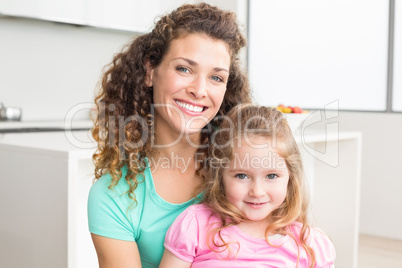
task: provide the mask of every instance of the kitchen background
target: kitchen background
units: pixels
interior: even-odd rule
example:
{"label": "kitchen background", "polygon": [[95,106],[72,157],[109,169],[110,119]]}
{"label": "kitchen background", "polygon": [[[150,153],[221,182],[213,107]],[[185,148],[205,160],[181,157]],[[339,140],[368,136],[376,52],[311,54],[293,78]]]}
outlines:
{"label": "kitchen background", "polygon": [[[358,131],[362,134],[361,184],[359,233],[402,241],[402,171],[400,167],[402,146],[402,1],[364,0],[320,1],[280,1],[211,0],[210,2],[237,12],[240,20],[249,31],[249,51],[242,54],[247,63],[252,86],[257,99],[265,98],[268,105],[295,105],[310,109],[321,109],[326,105],[335,101],[339,103],[340,111],[337,120],[340,131]],[[183,2],[197,2],[193,1],[120,1],[103,0],[102,5],[92,0],[80,1],[71,1],[72,10],[65,8],[59,17],[46,15],[60,9],[61,0],[58,8],[48,0],[36,1],[35,7],[26,0],[0,0],[0,65],[0,102],[7,106],[21,107],[23,111],[22,121],[63,121],[70,109],[79,104],[92,102],[96,85],[100,77],[102,69],[123,46],[135,37],[138,31],[145,31],[155,15],[164,13]],[[305,24],[305,28],[298,28],[300,36],[289,38],[289,31],[301,24],[296,21],[304,18],[310,18],[311,25],[325,25],[326,18],[332,20],[332,26],[309,32],[303,37],[300,31],[307,30],[309,24]],[[316,46],[320,36],[328,39],[323,50],[299,50],[310,45]],[[333,9],[333,17],[321,17],[319,22],[311,18]],[[297,17],[293,25],[279,20],[282,16],[290,20],[289,12]],[[75,115],[77,119],[89,119],[89,108]],[[260,73],[283,71],[274,74],[270,79]],[[278,21],[262,16],[264,9]],[[315,39],[312,43],[302,41],[306,36]],[[319,59],[322,65],[310,66]],[[281,45],[278,39],[285,40],[286,45]],[[296,75],[299,70],[303,75],[303,79]],[[335,60],[338,68],[332,68]],[[126,21],[121,18],[128,14]],[[292,63],[289,53],[294,56]],[[341,54],[334,56],[334,51]],[[308,56],[314,57],[310,62]]]}

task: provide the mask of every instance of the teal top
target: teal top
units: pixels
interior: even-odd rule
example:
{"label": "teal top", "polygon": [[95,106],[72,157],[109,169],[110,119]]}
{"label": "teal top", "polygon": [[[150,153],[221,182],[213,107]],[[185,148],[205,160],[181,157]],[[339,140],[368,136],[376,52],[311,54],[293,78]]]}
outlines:
{"label": "teal top", "polygon": [[164,243],[165,235],[169,227],[176,217],[189,206],[194,203],[195,198],[181,204],[175,204],[167,202],[159,196],[156,192],[151,172],[149,165],[144,171],[144,179],[138,179],[140,182],[134,193],[137,201],[137,205],[133,205],[133,199],[129,198],[128,194],[129,186],[125,178],[127,171],[127,167],[122,167],[122,177],[117,184],[112,190],[108,189],[111,182],[111,178],[110,174],[106,174],[96,181],[91,188],[88,199],[88,215],[89,231],[94,234],[115,239],[129,241],[135,241],[138,247],[141,259],[142,267],[158,267],[162,257],[164,249]]}

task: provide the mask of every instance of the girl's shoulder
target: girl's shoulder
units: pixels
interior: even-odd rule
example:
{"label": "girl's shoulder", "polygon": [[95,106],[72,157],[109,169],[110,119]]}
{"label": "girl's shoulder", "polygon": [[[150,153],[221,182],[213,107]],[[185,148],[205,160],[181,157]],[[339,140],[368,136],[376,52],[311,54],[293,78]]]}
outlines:
{"label": "girl's shoulder", "polygon": [[183,218],[190,219],[196,219],[197,221],[206,222],[210,220],[211,218],[215,218],[214,214],[211,208],[207,207],[205,204],[199,203],[201,204],[194,204],[185,209],[179,216],[178,218],[185,219]]}
{"label": "girl's shoulder", "polygon": [[[308,237],[307,240],[308,243],[316,241],[325,240],[330,240],[326,233],[319,228],[318,227],[308,226],[306,233]],[[303,224],[299,222],[293,222],[289,227],[290,231],[295,237],[299,237],[301,233],[303,226]]]}
{"label": "girl's shoulder", "polygon": [[[330,260],[334,260],[336,255],[334,246],[329,236],[322,230],[320,228],[309,226],[306,232],[307,237],[306,241],[309,246],[315,251],[317,263],[325,263]],[[295,222],[289,226],[291,233],[296,237],[300,237],[301,232],[302,230],[303,224],[299,222]]]}
{"label": "girl's shoulder", "polygon": [[[314,243],[314,241],[326,240],[330,240],[328,236],[319,228],[312,226],[308,226],[306,233],[307,237],[307,243]],[[303,224],[299,222],[294,222],[288,227],[288,231],[293,235],[296,237],[300,237],[303,226]]]}
{"label": "girl's shoulder", "polygon": [[202,232],[212,223],[220,222],[220,220],[216,217],[211,209],[205,205],[201,203],[202,204],[195,204],[191,205],[184,210],[174,221],[170,228],[171,230],[184,228],[187,230],[191,229],[194,231],[199,230]]}
{"label": "girl's shoulder", "polygon": [[194,204],[185,209],[175,220],[166,233],[164,246],[168,250],[181,259],[187,262],[193,262],[195,257],[202,251],[209,248],[205,244],[210,225],[209,224],[211,220],[213,221],[217,219],[213,214],[212,210],[203,204]]}

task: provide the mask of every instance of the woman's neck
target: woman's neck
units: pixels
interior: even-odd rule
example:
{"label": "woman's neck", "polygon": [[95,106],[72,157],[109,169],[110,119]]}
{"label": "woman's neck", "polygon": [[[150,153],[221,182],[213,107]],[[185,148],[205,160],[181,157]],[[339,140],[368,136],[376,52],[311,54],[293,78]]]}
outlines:
{"label": "woman's neck", "polygon": [[153,162],[155,168],[156,166],[163,167],[169,169],[176,169],[183,173],[184,172],[190,172],[196,170],[197,160],[195,155],[196,153],[200,135],[198,134],[191,137],[185,137],[185,135],[180,139],[174,139],[168,135],[163,135],[162,136],[163,132],[156,132],[155,137],[155,141],[153,145],[154,153],[148,157],[152,165]]}
{"label": "woman's neck", "polygon": [[185,136],[179,139],[174,139],[175,135],[168,131],[160,131],[155,128],[155,140],[153,148],[148,158],[155,186],[156,192],[167,202],[180,204],[191,199],[194,195],[198,194],[198,187],[202,182],[202,177],[196,172],[199,168],[196,151],[199,143],[200,134],[192,135],[190,142]]}

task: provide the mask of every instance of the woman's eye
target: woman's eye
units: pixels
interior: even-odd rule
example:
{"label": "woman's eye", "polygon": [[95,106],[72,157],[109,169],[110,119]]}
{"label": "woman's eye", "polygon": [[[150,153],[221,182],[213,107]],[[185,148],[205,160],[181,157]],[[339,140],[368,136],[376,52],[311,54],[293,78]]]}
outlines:
{"label": "woman's eye", "polygon": [[268,174],[267,177],[269,179],[274,179],[278,177],[276,174]]}
{"label": "woman's eye", "polygon": [[212,76],[211,79],[217,82],[223,82],[223,79],[217,76]]}
{"label": "woman's eye", "polygon": [[247,177],[247,175],[243,174],[236,174],[235,177],[241,179],[246,179]]}
{"label": "woman's eye", "polygon": [[190,71],[186,68],[184,67],[177,67],[176,69],[181,72],[182,72],[186,73]]}

